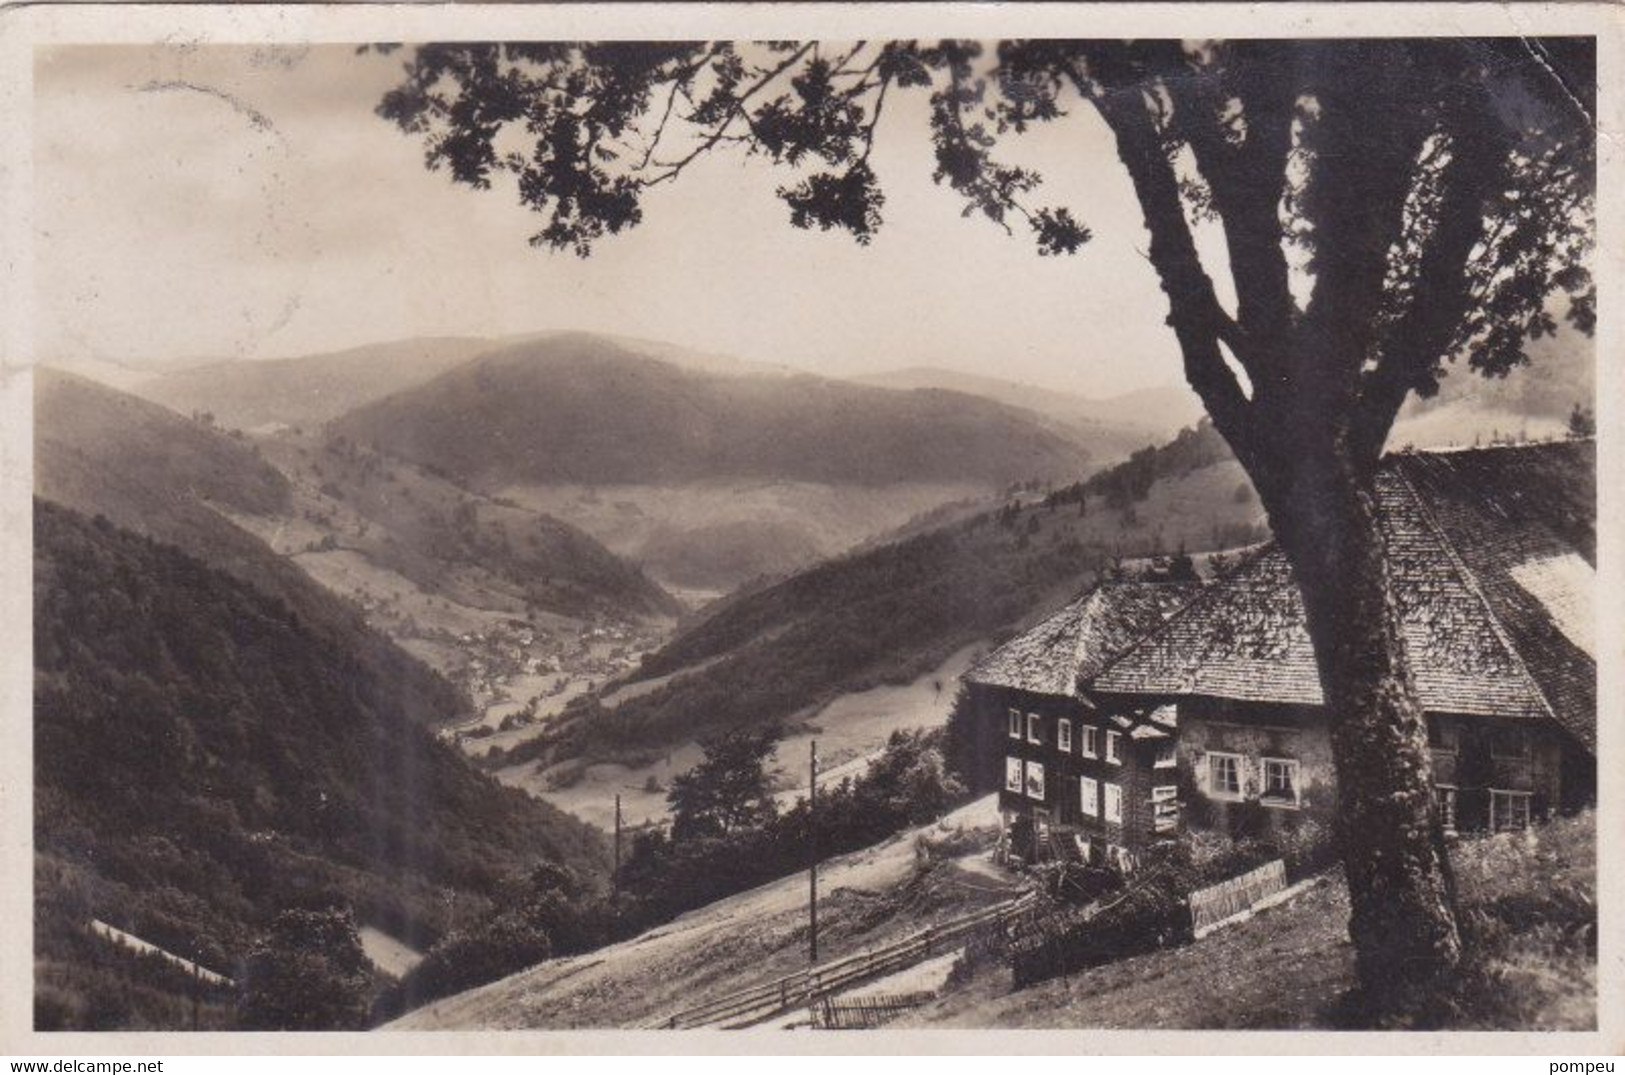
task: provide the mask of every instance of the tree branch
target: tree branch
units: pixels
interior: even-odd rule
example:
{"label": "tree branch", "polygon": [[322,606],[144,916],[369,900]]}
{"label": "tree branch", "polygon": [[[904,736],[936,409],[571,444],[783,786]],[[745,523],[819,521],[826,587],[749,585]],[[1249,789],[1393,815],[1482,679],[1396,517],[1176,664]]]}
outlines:
{"label": "tree branch", "polygon": [[1297,359],[1291,373],[1294,394],[1317,413],[1331,415],[1345,425],[1353,421],[1362,366],[1374,353],[1390,251],[1402,234],[1405,207],[1419,156],[1432,123],[1426,117],[1428,78],[1416,69],[1417,58],[1404,43],[1383,41],[1356,51],[1343,48],[1323,49],[1313,84],[1320,110],[1313,129],[1315,168],[1303,208],[1313,227],[1316,283],[1294,351]]}
{"label": "tree branch", "polygon": [[660,165],[665,170],[656,176],[638,181],[645,189],[675,179],[694,161],[720,143],[735,120],[744,115],[744,104],[784,72],[796,64],[815,47],[816,42],[809,42],[794,50],[782,61],[764,73],[744,92],[735,97],[726,115],[693,150],[678,160]]}
{"label": "tree branch", "polygon": [[1496,121],[1492,105],[1479,82],[1463,78],[1441,112],[1451,154],[1442,167],[1438,205],[1416,261],[1417,271],[1407,306],[1384,341],[1376,367],[1363,377],[1354,430],[1362,460],[1373,464],[1380,455],[1399,410],[1409,392],[1433,376],[1468,315],[1475,288],[1474,274],[1469,271],[1469,260],[1481,242],[1493,242],[1493,235],[1486,236],[1486,203],[1504,184],[1510,147],[1504,126]]}
{"label": "tree branch", "polygon": [[[1273,42],[1229,45],[1231,54],[1221,76],[1200,71],[1166,82],[1175,103],[1175,132],[1190,145],[1198,167],[1207,182],[1225,232],[1230,270],[1238,300],[1237,315],[1246,343],[1234,348],[1259,392],[1269,393],[1285,371],[1288,336],[1296,307],[1291,294],[1279,207],[1284,192],[1296,93],[1289,80],[1292,69]],[[1241,103],[1245,138],[1233,144],[1218,116],[1232,96]]]}
{"label": "tree branch", "polygon": [[1119,156],[1128,171],[1151,235],[1150,258],[1170,303],[1169,322],[1180,343],[1187,380],[1201,398],[1214,423],[1251,474],[1259,462],[1252,406],[1225,360],[1220,340],[1237,338],[1236,327],[1217,302],[1212,283],[1203,268],[1185,217],[1174,168],[1168,160],[1142,88],[1116,89],[1096,94],[1075,71],[1071,79],[1085,98],[1093,102],[1115,136]]}

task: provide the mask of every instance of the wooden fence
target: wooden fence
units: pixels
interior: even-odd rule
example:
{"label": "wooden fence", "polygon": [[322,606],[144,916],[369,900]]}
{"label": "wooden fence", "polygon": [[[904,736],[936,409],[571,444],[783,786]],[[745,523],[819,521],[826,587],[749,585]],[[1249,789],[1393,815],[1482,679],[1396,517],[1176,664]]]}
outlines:
{"label": "wooden fence", "polygon": [[1007,922],[1027,909],[1038,898],[1034,892],[946,922],[937,923],[896,942],[839,959],[751,988],[731,993],[675,1013],[655,1024],[655,1028],[682,1029],[707,1028],[735,1029],[752,1025],[793,1008],[806,1007],[867,980],[902,970],[985,931],[1002,930]]}
{"label": "wooden fence", "polygon": [[1189,900],[1193,935],[1197,940],[1232,920],[1251,913],[1255,904],[1286,889],[1286,878],[1283,860],[1274,860],[1249,872],[1212,886],[1191,893]]}
{"label": "wooden fence", "polygon": [[817,1029],[859,1030],[875,1028],[904,1011],[919,1007],[935,997],[936,993],[925,991],[899,994],[880,994],[848,998],[825,997],[813,1006],[813,1025]]}
{"label": "wooden fence", "polygon": [[230,978],[207,969],[192,961],[186,959],[93,917],[89,922],[89,929],[94,935],[143,954],[154,954],[179,967],[187,973],[212,985],[228,987],[234,985]]}

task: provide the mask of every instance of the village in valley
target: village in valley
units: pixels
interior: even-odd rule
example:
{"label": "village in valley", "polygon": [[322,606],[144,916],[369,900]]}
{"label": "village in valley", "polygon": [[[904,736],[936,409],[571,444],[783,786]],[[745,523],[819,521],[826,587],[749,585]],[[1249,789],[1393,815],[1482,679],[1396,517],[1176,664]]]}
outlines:
{"label": "village in valley", "polygon": [[[280,306],[272,343],[241,343],[239,318],[157,328],[127,355],[66,303],[47,323],[62,351],[34,371],[35,1030],[739,1030],[797,1034],[889,1030],[1598,1030],[1599,639],[1599,383],[1593,257],[1595,50],[1584,38],[1540,39],[1540,65],[1511,45],[1317,41],[544,43],[322,46],[285,56],[229,46],[45,50],[38,63],[41,114],[70,130],[102,99],[245,161],[267,151],[287,170],[278,258],[323,272],[338,248],[378,279],[434,249],[436,282],[374,309],[360,292]],[[38,163],[69,204],[114,195],[115,168],[53,141]],[[196,107],[170,68],[260,103],[277,133]],[[1087,223],[1031,198],[1079,195],[1073,130],[1103,199]],[[47,292],[79,249],[59,223],[41,253]],[[408,239],[371,209],[393,198],[422,218]],[[237,243],[241,214],[209,209],[196,228]],[[134,197],[156,198],[180,176],[129,172]],[[159,301],[136,273],[120,303]],[[338,122],[366,131],[363,148],[337,145]],[[704,163],[737,148],[737,176]]]}

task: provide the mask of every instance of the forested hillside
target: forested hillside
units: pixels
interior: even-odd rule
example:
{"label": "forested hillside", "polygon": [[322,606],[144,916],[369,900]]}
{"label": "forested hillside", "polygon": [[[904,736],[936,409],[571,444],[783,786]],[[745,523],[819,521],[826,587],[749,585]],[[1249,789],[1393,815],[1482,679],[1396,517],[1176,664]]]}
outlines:
{"label": "forested hillside", "polygon": [[1083,472],[1090,453],[1075,441],[1049,431],[1036,415],[977,397],[950,391],[892,391],[806,375],[739,376],[682,368],[601,337],[567,333],[483,355],[427,383],[357,409],[332,423],[336,433],[435,469],[475,489],[543,483],[654,484],[731,479],[780,479],[860,485],[929,481],[1005,483],[1030,477],[1061,478]]}
{"label": "forested hillside", "polygon": [[493,766],[568,758],[631,758],[725,728],[772,722],[812,713],[837,696],[881,684],[906,682],[927,672],[966,645],[997,642],[1068,600],[1123,558],[1229,548],[1264,538],[1260,504],[1215,434],[1205,425],[1185,431],[1167,447],[1135,456],[1084,485],[1051,492],[1031,489],[1012,494],[1002,507],[830,561],[781,581],[748,590],[718,602],[644,662],[637,681],[669,677],[648,691],[629,692],[611,708],[589,698],[575,704],[543,736],[488,759]]}
{"label": "forested hillside", "polygon": [[[254,935],[282,908],[343,903],[361,920],[420,948],[480,913],[505,880],[544,860],[602,877],[606,854],[596,830],[481,775],[411,721],[396,703],[400,688],[376,661],[364,661],[296,608],[179,550],[36,499],[35,542],[37,949],[41,1019],[53,1025],[108,1027],[180,1026],[184,983],[153,970],[136,990],[83,933],[91,915],[231,976]],[[430,704],[457,707],[446,684],[418,667],[417,685],[443,693]],[[399,650],[393,668],[417,666]]]}
{"label": "forested hillside", "polygon": [[466,702],[449,685],[381,636],[365,628],[361,613],[223,515],[222,510],[272,518],[291,503],[290,483],[245,443],[201,426],[160,407],[74,376],[41,370],[35,378],[35,494],[90,516],[103,516],[120,527],[173,545],[295,609],[307,628],[331,651],[347,654],[392,691],[391,707],[427,724],[445,721],[466,709]]}
{"label": "forested hillside", "polygon": [[518,614],[530,610],[575,617],[603,615],[619,618],[676,615],[679,605],[631,563],[613,553],[577,527],[504,498],[482,495],[341,436],[287,432],[256,442],[293,484],[293,511],[286,517],[248,523],[279,551],[293,557],[316,577],[324,578],[322,559],[358,557],[377,570],[379,588],[387,579],[468,607]]}

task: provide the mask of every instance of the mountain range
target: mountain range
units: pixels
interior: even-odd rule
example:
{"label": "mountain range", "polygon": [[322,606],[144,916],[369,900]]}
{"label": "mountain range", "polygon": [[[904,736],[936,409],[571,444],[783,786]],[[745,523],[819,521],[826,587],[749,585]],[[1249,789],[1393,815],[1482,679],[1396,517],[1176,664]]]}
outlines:
{"label": "mountain range", "polygon": [[1091,456],[1084,446],[1041,427],[1031,415],[982,398],[945,390],[891,391],[808,375],[729,375],[680,367],[600,337],[569,334],[489,352],[423,384],[365,405],[334,421],[333,430],[481,489],[520,484],[677,484],[701,481],[780,480],[875,486],[907,481],[954,481],[999,484],[1034,477],[1077,476]]}

